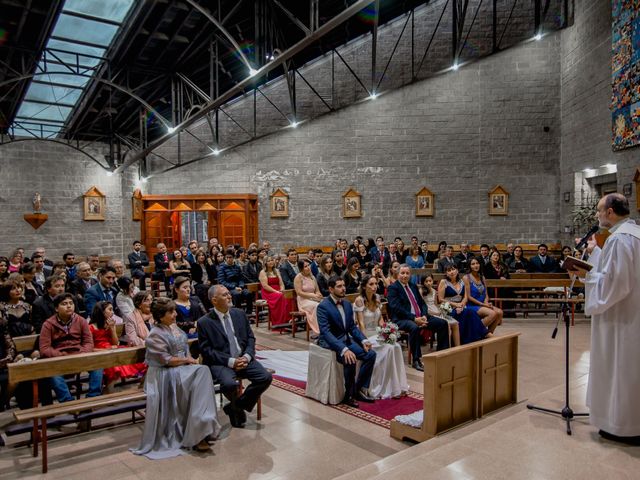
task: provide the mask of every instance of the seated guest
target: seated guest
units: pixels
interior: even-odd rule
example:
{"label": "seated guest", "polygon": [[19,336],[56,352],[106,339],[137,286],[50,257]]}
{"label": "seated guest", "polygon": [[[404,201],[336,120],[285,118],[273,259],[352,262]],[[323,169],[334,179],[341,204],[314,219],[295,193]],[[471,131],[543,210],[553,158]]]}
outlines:
{"label": "seated guest", "polygon": [[489,301],[487,289],[478,259],[474,258],[470,264],[470,273],[463,278],[465,285],[465,291],[467,292],[468,308],[476,311],[481,318],[483,323],[488,329],[490,333],[494,332],[498,325],[502,324],[503,311],[499,308],[492,305]]}
{"label": "seated guest", "polygon": [[403,256],[398,252],[398,248],[396,243],[390,243],[388,247],[388,251],[390,260],[391,263],[396,262],[400,264],[404,263],[402,259]]}
{"label": "seated guest", "polygon": [[[246,422],[246,412],[252,412],[260,396],[271,384],[272,376],[255,358],[255,339],[246,314],[239,309],[231,308],[231,296],[225,285],[217,285],[210,288],[210,299],[214,309],[207,315],[199,319],[197,324],[199,345],[204,364],[209,367],[214,381],[220,384],[222,392],[230,402],[222,409],[229,416],[232,427],[242,428]],[[238,379],[248,379],[250,383],[240,396],[238,392]]]}
{"label": "seated guest", "polygon": [[191,278],[194,284],[195,293],[200,300],[205,309],[209,309],[210,307],[207,295],[208,290],[213,282],[215,282],[217,273],[212,261],[206,258],[206,256],[203,250],[198,250],[195,254],[195,260],[191,266]]}
{"label": "seated guest", "polygon": [[[294,288],[296,292],[297,305],[300,310],[306,313],[307,322],[313,333],[311,338],[316,339],[320,332],[318,325],[316,311],[319,303],[323,298],[318,286],[316,279],[312,276],[310,261],[305,259],[298,262],[300,273],[294,278]],[[357,261],[356,259],[351,259]]]}
{"label": "seated guest", "polygon": [[10,273],[8,270],[9,261],[7,257],[0,257],[0,282],[1,282],[5,281],[8,277]]}
{"label": "seated guest", "polygon": [[19,271],[23,261],[23,256],[21,250],[15,249],[9,258],[8,267],[8,273],[19,273]]}
{"label": "seated guest", "polygon": [[[424,258],[420,254],[420,250],[418,246],[413,245],[409,247],[409,254],[406,258],[405,262],[412,269],[421,269],[425,267]],[[418,275],[412,275],[411,280],[414,284],[418,285],[420,276]]]}
{"label": "seated guest", "polygon": [[[336,353],[336,360],[344,366],[345,396],[342,402],[354,408],[358,408],[357,400],[368,402],[372,402],[374,398],[369,395],[370,382],[376,357],[376,353],[371,348],[371,344],[355,323],[351,303],[345,300],[345,288],[344,281],[336,276],[332,276],[328,283],[330,293],[329,297],[323,299],[318,306],[317,315],[320,331],[319,346],[330,349]],[[356,380],[356,361],[360,361],[360,366]]]}
{"label": "seated guest", "polygon": [[315,279],[316,275],[317,276],[319,269],[318,264],[316,260],[316,252],[314,249],[310,249],[307,254],[307,259],[308,259],[310,263],[311,273]]}
{"label": "seated guest", "polygon": [[333,260],[333,273],[340,278],[347,269],[347,259],[343,255],[341,250],[334,251],[332,256]]}
{"label": "seated guest", "polygon": [[75,256],[72,252],[68,252],[63,255],[63,261],[65,264],[65,269],[67,276],[67,281],[72,281],[75,279],[77,270],[75,263]]}
{"label": "seated guest", "polygon": [[428,243],[425,239],[420,243],[421,253],[425,262],[425,266],[429,266],[433,265],[436,260],[437,256],[436,252],[429,250]]}
{"label": "seated guest", "polygon": [[235,262],[242,270],[245,267],[248,261],[248,254],[246,250],[242,247],[241,247],[237,249],[236,254],[236,258]]}
{"label": "seated guest", "polygon": [[483,243],[480,247],[480,256],[477,258],[481,261],[480,262],[482,269],[488,264],[490,260],[489,257],[490,250],[489,245]]}
{"label": "seated guest", "polygon": [[165,243],[158,243],[157,246],[158,252],[154,256],[154,267],[155,271],[152,276],[153,279],[164,283],[166,296],[170,294],[170,274],[166,274],[169,268],[171,257],[167,250]]}
{"label": "seated guest", "polygon": [[388,275],[386,279],[387,280],[387,284],[390,285],[398,280],[398,275],[400,267],[401,264],[399,262],[395,261],[396,262],[392,262],[388,271]]}
{"label": "seated guest", "polygon": [[532,273],[553,273],[559,271],[558,264],[554,258],[547,255],[548,248],[546,244],[539,244],[538,247],[538,255],[533,257],[529,260],[530,264],[530,268]]}
{"label": "seated guest", "polygon": [[[91,352],[94,348],[92,335],[85,319],[74,312],[75,306],[72,293],[62,293],[54,298],[53,302],[56,313],[43,323],[39,339],[40,354],[45,358],[49,358]],[[63,375],[51,377],[52,387],[59,402],[64,402],[73,400]],[[86,397],[100,396],[102,390],[102,381],[103,373],[101,369],[89,371],[89,390]]]}
{"label": "seated guest", "polygon": [[287,260],[279,266],[280,275],[283,281],[285,289],[290,290],[294,288],[294,282],[295,276],[299,273],[299,269],[297,264],[298,260],[298,255],[295,249],[291,248],[287,251]]}
{"label": "seated guest", "polygon": [[153,302],[152,310],[155,324],[145,342],[148,369],[145,380],[145,391],[147,395],[145,426],[140,444],[132,453],[139,455],[144,455],[151,459],[160,459],[173,457],[183,454],[183,448],[192,448],[197,451],[204,452],[211,450],[206,438],[218,436],[220,428],[217,417],[213,383],[209,369],[190,356],[186,335],[175,325],[176,313],[175,303],[167,298],[159,298]]}
{"label": "seated guest", "polygon": [[[94,350],[119,348],[119,339],[116,330],[116,323],[114,317],[114,311],[111,303],[105,301],[96,303],[89,319],[89,327],[93,340]],[[139,363],[132,365],[124,365],[111,367],[103,369],[103,375],[106,385],[105,389],[107,393],[113,393],[113,385],[119,380],[137,376],[144,374],[146,369],[144,363]]]}
{"label": "seated guest", "polygon": [[[4,410],[6,402],[8,404],[8,370],[7,365],[14,362],[17,354],[17,350],[10,334],[6,318],[0,317],[0,403],[0,409]],[[4,446],[3,440],[0,438],[0,446]]]}
{"label": "seated guest", "polygon": [[89,263],[91,270],[91,277],[95,279],[97,281],[98,277],[98,273],[100,268],[100,259],[99,255],[95,254],[90,254],[87,258],[87,263]]}
{"label": "seated guest", "polygon": [[0,321],[4,320],[7,324],[8,331],[11,337],[17,337],[36,333],[32,318],[32,308],[30,304],[22,300],[24,289],[23,284],[23,280],[20,274],[12,274],[12,276],[0,285]]}
{"label": "seated guest", "polygon": [[[52,268],[44,264],[44,258],[40,255],[34,254],[32,257],[32,263],[36,266],[35,278],[35,282],[39,284],[42,287],[44,287],[44,283],[46,278],[51,274]],[[0,259],[1,262],[1,256]],[[0,276],[1,279],[1,273]]]}
{"label": "seated guest", "polygon": [[513,252],[513,256],[510,261],[508,265],[509,271],[512,273],[526,273],[530,271],[530,266],[529,262],[523,255],[523,250],[521,246],[515,246]]}
{"label": "seated guest", "polygon": [[68,291],[74,295],[74,299],[78,307],[78,313],[85,316],[87,315],[84,301],[84,296],[87,290],[96,284],[98,281],[91,276],[91,269],[88,263],[82,262],[77,265],[76,279],[68,285]]}
{"label": "seated guest", "polygon": [[561,256],[558,263],[560,268],[563,263],[564,261],[567,257],[573,257],[573,251],[571,247],[567,246],[562,246]]}
{"label": "seated guest", "polygon": [[416,370],[423,371],[424,367],[421,358],[421,340],[420,329],[425,328],[435,333],[437,340],[437,350],[449,349],[449,329],[446,320],[428,314],[427,306],[419,293],[416,285],[410,282],[410,269],[408,265],[404,264],[399,267],[398,279],[388,287],[388,311],[390,319],[402,330],[409,334],[409,344],[413,360],[412,365]]}
{"label": "seated guest", "polygon": [[174,282],[173,289],[173,297],[177,312],[176,325],[186,333],[189,337],[195,337],[197,333],[196,328],[196,323],[199,318],[206,314],[206,311],[198,297],[191,295],[191,290],[190,279],[186,277],[177,277]]}
{"label": "seated guest", "polygon": [[348,259],[347,268],[340,277],[345,281],[346,294],[348,295],[353,294],[358,292],[359,284],[360,286],[361,276],[359,272],[360,265],[358,259],[354,257]]}
{"label": "seated guest", "polygon": [[446,271],[446,267],[450,265],[456,265],[456,261],[453,256],[453,247],[449,245],[446,248],[444,257],[439,260],[437,264],[437,268],[439,273],[443,273]]}
{"label": "seated guest", "polygon": [[125,268],[124,263],[120,260],[112,260],[107,264],[114,269],[116,277],[113,287],[118,293],[120,289],[118,284],[118,280],[122,278],[126,278],[125,272]]}
{"label": "seated guest", "polygon": [[45,280],[45,293],[35,301],[32,307],[31,321],[34,327],[35,333],[40,333],[42,326],[46,320],[55,314],[54,298],[58,295],[62,294],[65,290],[65,279],[61,276],[52,275]]}
{"label": "seated guest", "polygon": [[408,384],[401,347],[399,343],[390,344],[378,342],[376,328],[384,323],[382,317],[380,297],[376,294],[378,281],[372,276],[367,274],[363,278],[360,285],[360,295],[356,298],[353,307],[358,328],[366,336],[376,355],[376,358],[369,387],[369,394],[374,398],[398,398],[408,391]]}
{"label": "seated guest", "polygon": [[337,240],[336,244],[336,248],[333,252],[334,260],[334,265],[335,263],[335,256],[338,252],[342,254],[342,257],[345,264],[348,260],[349,256],[349,252],[348,243],[346,239],[341,238]]}
{"label": "seated guest", "polygon": [[233,305],[237,308],[241,308],[242,303],[245,302],[245,310],[247,314],[253,314],[253,307],[254,295],[245,286],[242,271],[234,262],[234,254],[228,250],[225,254],[225,262],[219,267],[218,274],[218,283],[225,286],[232,295]]}
{"label": "seated guest", "polygon": [[490,254],[490,259],[489,263],[485,265],[482,273],[485,278],[490,279],[499,279],[504,280],[510,278],[509,271],[506,265],[502,262],[502,258],[499,252],[495,251]]}
{"label": "seated guest", "polygon": [[273,256],[267,256],[264,261],[265,263],[265,268],[259,272],[259,279],[261,286],[261,297],[267,302],[269,310],[269,317],[272,325],[282,325],[288,323],[290,310],[289,303],[283,294],[284,286],[279,270],[275,266],[275,260]]}
{"label": "seated guest", "polygon": [[461,344],[460,339],[459,325],[458,321],[440,310],[437,300],[437,293],[433,287],[434,279],[433,274],[429,274],[423,278],[421,284],[421,294],[427,306],[427,314],[443,318],[447,321],[449,327],[450,343],[451,346],[458,346]]}
{"label": "seated guest", "polygon": [[320,261],[319,268],[319,272],[316,278],[317,283],[320,291],[324,298],[329,295],[328,280],[334,275],[333,268],[333,259],[328,255],[324,255]]}
{"label": "seated guest", "polygon": [[436,253],[436,256],[438,259],[442,257],[441,256],[440,254],[444,254],[446,252],[447,242],[445,241],[440,241],[438,245],[438,249]]}
{"label": "seated guest", "polygon": [[378,237],[377,241],[377,245],[375,250],[371,252],[371,262],[375,264],[379,264],[385,276],[387,277],[391,263],[389,252],[385,246],[384,241],[382,237]]}
{"label": "seated guest", "polygon": [[399,254],[398,260],[401,264],[405,263],[408,253],[406,249],[405,245],[401,237],[397,237],[393,240],[396,246],[398,256]]}
{"label": "seated guest", "polygon": [[[185,246],[184,245],[180,247],[179,250],[182,256],[182,259],[188,263],[190,267],[190,262],[188,258],[189,249]],[[174,260],[175,258],[175,251],[174,253]]]}
{"label": "seated guest", "polygon": [[124,327],[127,344],[129,346],[139,346],[143,345],[153,324],[151,309],[153,297],[151,293],[144,291],[140,291],[134,297],[133,302],[135,307],[133,313],[124,318]]}
{"label": "seated guest", "polygon": [[194,240],[193,240],[188,243],[188,248],[186,258],[188,262],[192,264],[195,263],[196,259],[195,257],[198,250],[199,250],[199,246],[198,241]]}
{"label": "seated guest", "polygon": [[98,283],[97,283],[86,291],[84,298],[84,301],[87,314],[88,317],[93,310],[93,308],[98,301],[107,301],[111,303],[115,306],[115,299],[118,292],[113,286],[116,280],[116,274],[114,268],[109,266],[100,268],[98,276]]}
{"label": "seated guest", "polygon": [[482,339],[491,335],[487,328],[482,322],[480,317],[474,309],[467,308],[467,304],[468,300],[463,280],[460,277],[456,266],[447,266],[446,278],[441,280],[438,289],[438,301],[441,303],[448,302],[452,308],[451,316],[459,322],[460,336],[461,344],[465,344]]}
{"label": "seated guest", "polygon": [[186,277],[190,277],[191,273],[191,265],[188,261],[183,255],[182,250],[175,250],[173,253],[173,259],[169,263],[169,268],[171,272],[172,279],[174,282],[176,278],[180,276]]}
{"label": "seated guest", "polygon": [[259,283],[259,274],[263,267],[263,264],[258,261],[258,254],[257,250],[253,249],[248,251],[248,260],[246,264],[243,269],[243,276],[246,283]]}
{"label": "seated guest", "polygon": [[382,297],[386,297],[387,288],[390,284],[388,280],[384,275],[382,269],[379,264],[373,264],[371,275],[376,279],[377,283],[377,294]]}
{"label": "seated guest", "polygon": [[460,244],[460,252],[454,256],[454,260],[457,266],[459,271],[464,273],[469,271],[469,263],[473,255],[469,251],[468,243],[464,242]]}
{"label": "seated guest", "polygon": [[357,258],[361,266],[368,271],[372,270],[371,269],[371,255],[368,253],[365,245],[361,243],[358,247],[358,251],[354,255],[355,258]]}
{"label": "seated guest", "polygon": [[119,288],[119,291],[116,296],[115,303],[120,317],[125,318],[133,313],[135,306],[134,308],[133,298],[137,292],[133,280],[127,277],[122,277],[116,281]]}
{"label": "seated guest", "polygon": [[65,264],[64,262],[55,262],[52,268],[52,272],[51,276],[57,276],[64,279],[65,283],[65,287],[66,286],[68,279],[68,277]]}
{"label": "seated guest", "polygon": [[128,260],[132,278],[139,280],[139,290],[145,290],[146,286],[145,282],[146,278],[145,267],[149,266],[149,260],[145,252],[141,251],[142,244],[139,240],[133,241],[133,252],[128,255]]}
{"label": "seated guest", "polygon": [[509,265],[514,256],[514,251],[515,247],[513,243],[508,243],[506,247],[506,253],[503,254],[502,259],[505,265]]}
{"label": "seated guest", "polygon": [[54,262],[47,258],[46,251],[45,247],[37,247],[34,251],[32,258],[36,256],[41,256],[46,267],[44,272],[47,272],[47,276],[49,276],[52,272],[52,267],[54,263]]}
{"label": "seated guest", "polygon": [[43,295],[44,291],[42,287],[35,280],[36,268],[34,264],[30,262],[26,262],[21,266],[20,273],[24,280],[24,297],[26,302],[32,305],[38,297]]}

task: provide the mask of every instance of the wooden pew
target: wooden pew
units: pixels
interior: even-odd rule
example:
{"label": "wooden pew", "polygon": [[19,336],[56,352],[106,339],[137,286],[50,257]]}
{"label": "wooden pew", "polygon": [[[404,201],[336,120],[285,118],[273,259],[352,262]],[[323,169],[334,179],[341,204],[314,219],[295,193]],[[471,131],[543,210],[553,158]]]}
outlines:
{"label": "wooden pew", "polygon": [[518,332],[506,335],[496,336],[476,342],[424,355],[422,359],[425,367],[424,380],[424,401],[423,405],[424,421],[419,429],[400,423],[395,420],[391,421],[391,436],[399,440],[409,439],[414,441],[421,442],[453,428],[474,420],[517,401]]}

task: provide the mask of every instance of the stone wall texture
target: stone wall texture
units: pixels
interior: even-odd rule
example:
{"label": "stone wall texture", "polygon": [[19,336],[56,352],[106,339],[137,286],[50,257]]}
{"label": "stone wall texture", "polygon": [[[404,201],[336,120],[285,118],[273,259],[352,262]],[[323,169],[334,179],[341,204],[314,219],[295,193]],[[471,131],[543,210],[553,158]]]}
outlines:
{"label": "stone wall texture", "polygon": [[[122,259],[130,250],[133,239],[140,236],[140,222],[131,222],[131,197],[137,177],[132,167],[121,176],[107,176],[106,171],[90,158],[64,145],[40,141],[21,141],[0,146],[0,176],[3,180],[3,187],[0,193],[0,255],[8,255],[17,247],[24,247],[28,256],[39,246],[44,246],[50,259],[57,261],[69,250],[79,256],[96,253]],[[83,221],[83,193],[95,185],[106,197],[106,221]],[[23,218],[24,214],[33,212],[32,201],[35,192],[40,192],[42,199],[42,212],[48,214],[48,221],[36,231]]]}

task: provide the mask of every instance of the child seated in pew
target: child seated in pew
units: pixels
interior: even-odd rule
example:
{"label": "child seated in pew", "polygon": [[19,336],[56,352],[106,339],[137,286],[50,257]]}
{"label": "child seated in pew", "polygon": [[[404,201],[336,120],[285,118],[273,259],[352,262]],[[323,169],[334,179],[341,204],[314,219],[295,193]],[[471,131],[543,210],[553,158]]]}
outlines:
{"label": "child seated in pew", "polygon": [[[53,300],[54,308],[56,313],[44,322],[40,336],[40,351],[43,358],[50,358],[90,352],[94,350],[93,338],[89,326],[84,318],[74,312],[75,306],[73,295],[69,293],[63,293],[56,296]],[[51,384],[59,403],[73,400],[63,375],[51,377]],[[89,390],[86,397],[100,396],[102,392],[102,381],[103,373],[102,369],[89,371]]]}
{"label": "child seated in pew", "polygon": [[[91,314],[89,328],[91,332],[95,349],[112,349],[119,348],[119,339],[116,330],[116,323],[112,303],[105,301],[101,301],[95,305]],[[105,389],[107,393],[112,393],[114,384],[119,380],[143,375],[147,369],[144,363],[138,363],[138,364],[117,366],[104,369],[103,375],[105,380],[106,385]]]}

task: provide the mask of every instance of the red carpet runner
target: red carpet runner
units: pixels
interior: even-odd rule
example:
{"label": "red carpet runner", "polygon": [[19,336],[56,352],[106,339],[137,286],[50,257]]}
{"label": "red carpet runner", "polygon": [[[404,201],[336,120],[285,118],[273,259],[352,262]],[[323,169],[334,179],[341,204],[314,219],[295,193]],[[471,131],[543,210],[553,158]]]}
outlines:
{"label": "red carpet runner", "polygon": [[[335,405],[327,405],[330,407],[388,429],[390,428],[390,422],[395,416],[409,414],[422,409],[423,405],[423,396],[418,393],[410,391],[407,396],[399,399],[376,400],[374,403],[359,402],[360,408],[356,409],[343,404]],[[301,396],[305,396],[306,382],[295,380],[274,375],[274,379],[272,385],[296,394]]]}

